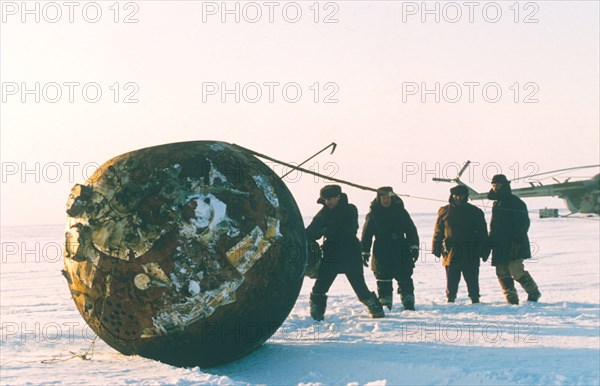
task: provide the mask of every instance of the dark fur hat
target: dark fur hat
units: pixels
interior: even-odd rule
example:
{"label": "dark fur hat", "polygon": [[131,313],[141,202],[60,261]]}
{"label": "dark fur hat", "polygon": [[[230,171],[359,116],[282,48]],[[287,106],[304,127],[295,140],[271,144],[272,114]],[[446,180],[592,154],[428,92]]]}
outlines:
{"label": "dark fur hat", "polygon": [[501,174],[496,174],[498,175],[494,175],[491,182],[492,184],[495,183],[509,184],[510,182],[506,177],[505,175]]}
{"label": "dark fur hat", "polygon": [[334,197],[342,194],[341,186],[337,185],[327,185],[320,189],[320,196],[318,200],[317,201],[318,204],[324,204],[325,199]]}
{"label": "dark fur hat", "polygon": [[467,196],[469,195],[469,191],[467,187],[463,185],[458,185],[456,186],[455,186],[450,189],[450,193],[454,195],[463,196]]}
{"label": "dark fur hat", "polygon": [[381,197],[382,196],[388,196],[393,197],[391,196],[396,196],[396,193],[394,192],[392,187],[388,186],[384,186],[377,189],[377,198]]}

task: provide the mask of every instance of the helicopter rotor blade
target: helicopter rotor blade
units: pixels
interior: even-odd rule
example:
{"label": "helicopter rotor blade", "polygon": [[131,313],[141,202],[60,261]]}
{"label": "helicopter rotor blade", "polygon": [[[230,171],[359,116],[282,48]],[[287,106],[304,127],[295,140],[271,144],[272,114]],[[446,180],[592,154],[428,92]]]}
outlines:
{"label": "helicopter rotor blade", "polygon": [[522,177],[525,178],[530,179],[530,178],[542,175],[551,174],[559,172],[574,170],[583,169],[589,168],[600,167],[600,165],[589,165],[585,166],[581,166],[568,168],[555,170],[526,176]]}
{"label": "helicopter rotor blade", "polygon": [[459,172],[457,176],[456,180],[458,180],[466,170],[470,164],[471,162],[469,159],[464,165],[462,168]]}

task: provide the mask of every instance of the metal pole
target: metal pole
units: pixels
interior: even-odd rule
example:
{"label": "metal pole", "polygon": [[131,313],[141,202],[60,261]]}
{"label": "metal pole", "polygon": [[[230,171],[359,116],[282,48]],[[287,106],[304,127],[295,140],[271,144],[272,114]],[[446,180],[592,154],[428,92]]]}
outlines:
{"label": "metal pole", "polygon": [[330,147],[332,147],[331,153],[329,154],[333,154],[337,146],[338,145],[334,142],[333,142],[327,146],[304,161],[280,177],[282,179],[284,178],[292,172],[296,170],[309,161],[317,156]]}
{"label": "metal pole", "polygon": [[376,192],[377,189],[357,184],[347,181],[328,176],[299,167],[290,164],[273,158],[265,155],[243,147],[236,144],[231,145],[241,150],[247,151],[255,156],[292,168],[296,167],[296,169],[305,173],[323,178],[332,181],[352,186],[360,189],[365,190]]}

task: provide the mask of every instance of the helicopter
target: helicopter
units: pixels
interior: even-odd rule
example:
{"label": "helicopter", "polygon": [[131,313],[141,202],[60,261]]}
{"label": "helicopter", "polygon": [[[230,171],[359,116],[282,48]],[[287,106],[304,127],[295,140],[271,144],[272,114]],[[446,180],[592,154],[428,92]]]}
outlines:
{"label": "helicopter", "polygon": [[[555,178],[551,177],[556,183],[545,185],[539,180],[533,182],[529,182],[530,187],[512,189],[512,193],[521,198],[542,197],[558,197],[562,199],[570,213],[569,215],[577,213],[588,214],[600,214],[600,174],[597,174],[592,177],[584,180],[572,181],[568,178],[562,182]],[[461,169],[456,177],[452,179],[442,178],[433,178],[433,181],[440,182],[450,182],[466,186],[469,190],[469,197],[476,200],[487,199],[487,192],[483,193],[478,192],[459,179],[470,165],[471,161],[467,161]],[[586,166],[580,166],[556,170],[531,175],[527,177],[529,179],[543,175],[549,175],[574,170],[594,168],[600,167],[600,165],[590,165]]]}

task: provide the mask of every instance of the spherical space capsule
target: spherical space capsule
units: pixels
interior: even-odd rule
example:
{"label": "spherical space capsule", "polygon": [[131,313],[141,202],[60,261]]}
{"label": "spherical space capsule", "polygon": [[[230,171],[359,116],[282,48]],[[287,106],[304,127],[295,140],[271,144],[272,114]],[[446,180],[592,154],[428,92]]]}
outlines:
{"label": "spherical space capsule", "polygon": [[82,185],[74,185],[67,204],[67,223],[64,273],[77,308],[94,332],[109,345],[126,355],[136,354],[178,366],[214,366],[240,358],[263,344],[285,320],[295,303],[302,284],[307,252],[303,222],[295,200],[285,185],[272,170],[244,149],[223,142],[196,141],[163,145],[130,152],[107,161]]}

